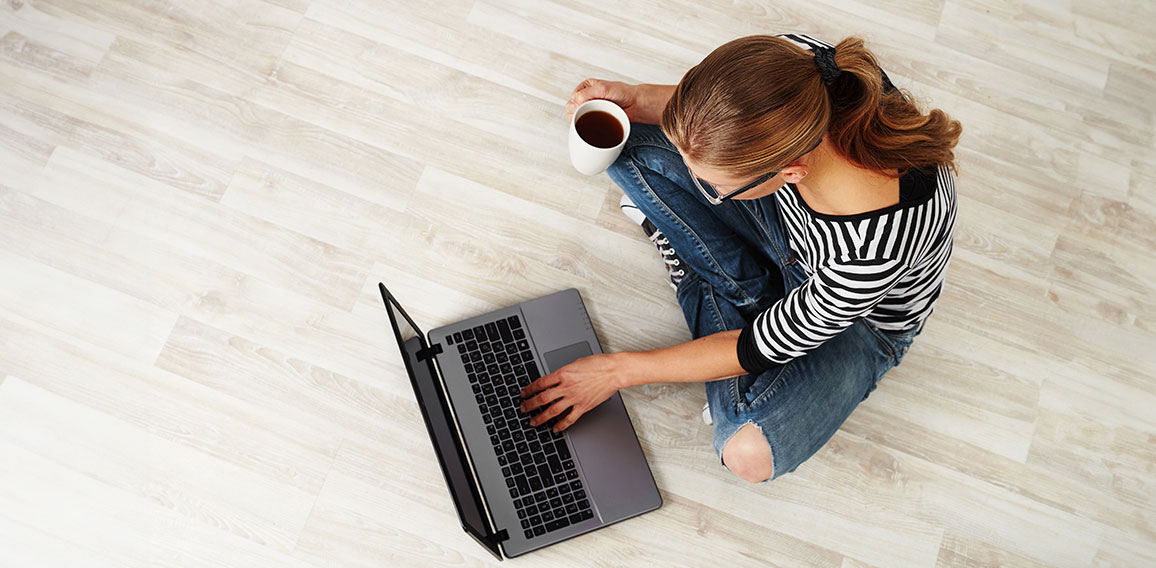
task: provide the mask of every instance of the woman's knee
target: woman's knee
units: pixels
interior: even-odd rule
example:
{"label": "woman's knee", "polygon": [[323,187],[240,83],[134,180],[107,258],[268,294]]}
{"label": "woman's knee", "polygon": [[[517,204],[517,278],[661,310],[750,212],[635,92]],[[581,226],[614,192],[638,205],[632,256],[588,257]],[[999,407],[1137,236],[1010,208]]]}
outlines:
{"label": "woman's knee", "polygon": [[682,159],[658,126],[641,124],[632,124],[632,130],[622,151],[614,163],[610,165],[610,170],[622,172],[637,169],[642,169],[656,171],[663,171],[666,162],[676,159]]}
{"label": "woman's knee", "polygon": [[758,483],[773,478],[774,474],[773,458],[770,447],[758,426],[753,423],[747,423],[725,444],[722,454],[723,462],[731,472],[740,478],[753,483]]}

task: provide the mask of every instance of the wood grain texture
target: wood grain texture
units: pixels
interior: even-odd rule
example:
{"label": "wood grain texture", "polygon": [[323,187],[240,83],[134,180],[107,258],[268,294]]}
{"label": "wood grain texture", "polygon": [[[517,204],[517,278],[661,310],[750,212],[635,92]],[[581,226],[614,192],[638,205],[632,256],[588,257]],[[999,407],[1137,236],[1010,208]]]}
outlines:
{"label": "wood grain texture", "polygon": [[723,1],[449,0],[442,2],[294,0],[135,1],[131,0],[4,0],[0,2],[0,526],[0,566],[489,566],[497,563],[460,530],[376,292],[383,279],[427,329],[568,287],[581,289],[605,350],[648,350],[690,338],[653,248],[618,211],[619,190],[604,176],[581,177],[567,163],[563,103],[576,83],[589,76],[636,82],[673,82],[717,45],[741,35],[797,31],[831,40],[861,35],[900,88],[961,120],[959,214],[953,263],[937,311],[909,354],[818,454],[791,475],[762,486],[745,483],[721,468],[701,419],[702,385],[651,385],[622,392],[664,498],[661,510],[515,560],[524,566],[1144,566],[1156,564],[1156,240],[1156,42],[1151,1],[944,0],[727,2]]}

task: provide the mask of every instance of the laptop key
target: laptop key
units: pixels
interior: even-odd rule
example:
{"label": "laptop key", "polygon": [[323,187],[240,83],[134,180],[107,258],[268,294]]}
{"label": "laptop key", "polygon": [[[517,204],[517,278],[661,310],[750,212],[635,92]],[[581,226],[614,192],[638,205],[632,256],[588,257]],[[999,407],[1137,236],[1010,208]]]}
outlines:
{"label": "laptop key", "polygon": [[560,517],[552,522],[548,522],[545,527],[547,531],[554,531],[569,526],[570,522],[567,517]]}
{"label": "laptop key", "polygon": [[534,526],[533,531],[535,536],[539,536],[543,535],[546,532],[543,526]]}
{"label": "laptop key", "polygon": [[476,340],[483,340],[487,339],[487,335],[483,326],[478,326],[472,329]]}
{"label": "laptop key", "polygon": [[557,440],[554,444],[557,452],[561,460],[568,460],[571,456],[570,452],[566,443],[565,440]]}
{"label": "laptop key", "polygon": [[575,524],[584,520],[583,516],[579,513],[576,513],[569,516],[568,519],[571,524]]}
{"label": "laptop key", "polygon": [[492,341],[499,339],[497,324],[491,322],[484,325],[485,332],[488,339]]}
{"label": "laptop key", "polygon": [[514,338],[517,340],[525,339],[525,332],[521,329],[517,329],[513,331]]}
{"label": "laptop key", "polygon": [[556,455],[550,455],[547,459],[550,469],[554,474],[562,473],[564,470],[561,462]]}
{"label": "laptop key", "polygon": [[497,327],[500,337],[503,342],[507,342],[513,341],[513,337],[507,320],[499,320],[497,323]]}
{"label": "laptop key", "polygon": [[525,475],[517,475],[512,478],[520,493],[523,494],[529,493],[530,489],[530,486],[526,479]]}
{"label": "laptop key", "polygon": [[526,361],[524,364],[525,370],[529,377],[531,382],[538,379],[541,376],[536,365],[533,361]]}
{"label": "laptop key", "polygon": [[519,329],[523,326],[516,314],[507,318],[506,319],[511,329]]}

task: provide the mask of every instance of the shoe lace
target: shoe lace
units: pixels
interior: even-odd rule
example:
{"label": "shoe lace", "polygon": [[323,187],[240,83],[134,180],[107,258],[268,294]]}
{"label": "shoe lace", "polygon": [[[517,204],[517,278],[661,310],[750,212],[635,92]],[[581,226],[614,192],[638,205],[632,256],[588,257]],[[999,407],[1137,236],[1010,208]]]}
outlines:
{"label": "shoe lace", "polygon": [[656,233],[649,238],[658,246],[658,249],[663,258],[664,263],[668,265],[671,275],[679,278],[685,275],[685,271],[680,269],[676,271],[673,268],[681,265],[681,261],[676,255],[674,248],[670,244],[667,238],[663,237],[659,238],[662,233]]}

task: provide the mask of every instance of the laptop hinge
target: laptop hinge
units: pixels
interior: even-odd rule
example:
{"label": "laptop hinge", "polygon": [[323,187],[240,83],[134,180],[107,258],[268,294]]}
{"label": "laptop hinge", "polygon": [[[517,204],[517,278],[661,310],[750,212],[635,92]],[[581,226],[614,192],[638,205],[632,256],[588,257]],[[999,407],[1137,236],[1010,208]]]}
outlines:
{"label": "laptop hinge", "polygon": [[444,352],[441,344],[432,344],[429,348],[420,350],[415,353],[417,360],[422,362]]}
{"label": "laptop hinge", "polygon": [[509,535],[507,529],[502,529],[494,534],[494,538],[500,543],[509,540]]}

